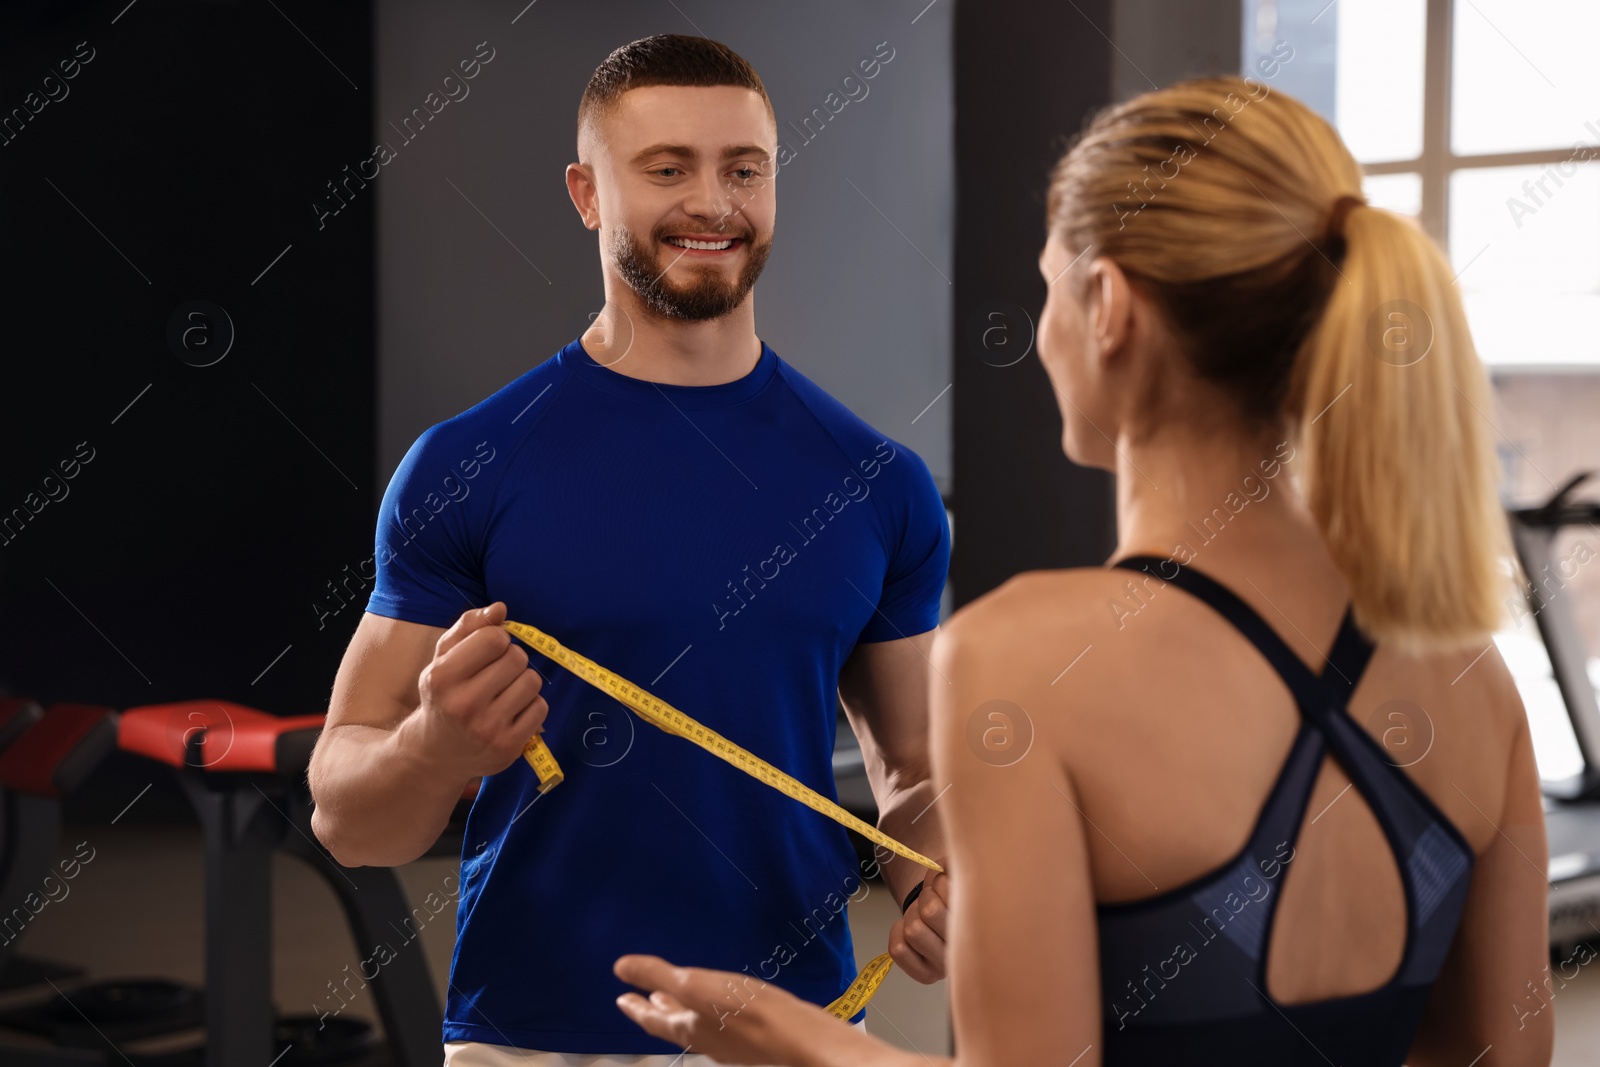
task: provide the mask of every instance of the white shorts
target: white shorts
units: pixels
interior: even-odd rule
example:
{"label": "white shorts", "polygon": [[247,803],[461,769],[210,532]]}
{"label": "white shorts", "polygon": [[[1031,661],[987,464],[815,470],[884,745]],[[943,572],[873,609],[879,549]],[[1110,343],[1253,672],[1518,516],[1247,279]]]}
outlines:
{"label": "white shorts", "polygon": [[[716,1061],[702,1054],[579,1054],[544,1052],[482,1042],[446,1042],[444,1046],[444,1067],[717,1067]],[[865,1019],[852,1025],[865,1030]]]}

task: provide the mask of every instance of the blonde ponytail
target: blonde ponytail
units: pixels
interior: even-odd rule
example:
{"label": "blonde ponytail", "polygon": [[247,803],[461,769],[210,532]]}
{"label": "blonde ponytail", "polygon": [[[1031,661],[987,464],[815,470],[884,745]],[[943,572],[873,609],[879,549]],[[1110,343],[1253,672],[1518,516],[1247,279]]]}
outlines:
{"label": "blonde ponytail", "polygon": [[1251,78],[1199,79],[1142,95],[1099,114],[1053,169],[1047,204],[1048,225],[1074,255],[1089,249],[1116,262],[1161,311],[1198,374],[1233,395],[1246,430],[1283,425],[1299,446],[1291,467],[1350,590],[1356,621],[1372,639],[1411,654],[1484,642],[1503,622],[1502,606],[1512,588],[1501,563],[1510,556],[1508,529],[1496,494],[1497,470],[1489,433],[1490,391],[1445,257],[1417,227],[1389,211],[1344,201],[1359,197],[1362,172],[1331,126],[1299,102]]}
{"label": "blonde ponytail", "polygon": [[1297,357],[1289,405],[1299,427],[1298,473],[1309,505],[1351,590],[1356,620],[1370,636],[1409,653],[1478,644],[1501,625],[1508,584],[1500,564],[1510,553],[1505,517],[1498,502],[1496,463],[1488,420],[1491,400],[1488,379],[1475,351],[1448,262],[1431,240],[1409,221],[1382,209],[1362,207],[1350,212],[1343,224],[1344,255],[1323,312]]}

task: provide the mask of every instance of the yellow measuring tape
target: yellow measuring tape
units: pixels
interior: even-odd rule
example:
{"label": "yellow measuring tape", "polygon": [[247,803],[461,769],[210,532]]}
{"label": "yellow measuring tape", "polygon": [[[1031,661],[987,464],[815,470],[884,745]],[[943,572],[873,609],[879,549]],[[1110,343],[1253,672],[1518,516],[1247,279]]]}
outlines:
{"label": "yellow measuring tape", "polygon": [[[939,864],[880,831],[809,787],[639,687],[564,646],[543,631],[525,624],[506,620],[502,625],[509,633],[585,681],[616,699],[648,722],[666,732],[688,740],[761,781],[902,856],[936,872],[944,870]],[[892,967],[892,957],[885,952],[869,961],[845,993],[827,1007],[827,1012],[847,1021],[870,1000]],[[542,737],[537,735],[527,743],[522,753],[538,777],[541,795],[564,780],[560,767]]]}

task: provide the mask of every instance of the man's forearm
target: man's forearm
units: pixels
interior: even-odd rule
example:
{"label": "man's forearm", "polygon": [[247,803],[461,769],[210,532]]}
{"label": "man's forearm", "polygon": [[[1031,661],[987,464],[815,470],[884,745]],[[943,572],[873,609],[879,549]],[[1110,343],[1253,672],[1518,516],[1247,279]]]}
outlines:
{"label": "man's forearm", "polygon": [[[881,805],[877,826],[882,832],[937,862],[944,857],[944,845],[937,813],[931,810],[937,794],[930,779],[925,778],[896,788]],[[932,872],[911,860],[892,854],[885,860],[881,849],[878,854],[881,873],[898,906],[915,885]]]}
{"label": "man's forearm", "polygon": [[410,862],[425,853],[443,831],[470,777],[459,777],[427,758],[428,748],[418,736],[418,716],[412,715],[391,730],[356,723],[334,727],[320,739],[310,775],[316,807],[311,821],[315,834],[344,866],[394,866]]}

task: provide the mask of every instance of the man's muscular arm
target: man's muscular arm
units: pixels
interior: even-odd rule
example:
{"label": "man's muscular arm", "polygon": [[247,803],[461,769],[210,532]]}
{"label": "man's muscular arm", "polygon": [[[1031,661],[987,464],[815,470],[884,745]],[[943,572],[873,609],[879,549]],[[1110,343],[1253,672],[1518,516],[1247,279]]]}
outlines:
{"label": "man's muscular arm", "polygon": [[[910,638],[858,644],[840,674],[839,695],[862,750],[869,781],[879,809],[878,829],[932,859],[942,862],[944,846],[938,815],[930,810],[936,798],[931,778],[928,733],[929,652],[937,629]],[[891,930],[890,950],[897,963],[919,982],[932,983],[944,976],[945,900],[944,877],[892,853],[886,863],[881,847],[877,852],[884,880],[898,906],[921,880],[928,880],[916,901]]]}
{"label": "man's muscular arm", "polygon": [[449,630],[364,614],[338,671],[326,724],[310,759],[309,780],[314,802],[312,830],[341,865],[404,865],[425,853],[444,829],[457,800],[471,779],[503,770],[518,758],[525,743],[539,730],[548,709],[539,692],[543,680],[504,629],[505,605],[498,603],[465,612]]}

